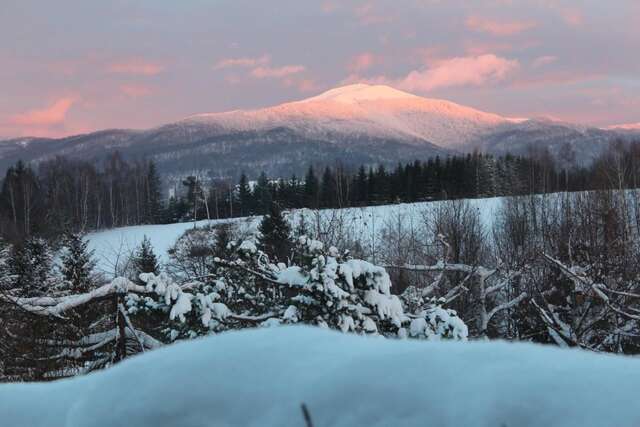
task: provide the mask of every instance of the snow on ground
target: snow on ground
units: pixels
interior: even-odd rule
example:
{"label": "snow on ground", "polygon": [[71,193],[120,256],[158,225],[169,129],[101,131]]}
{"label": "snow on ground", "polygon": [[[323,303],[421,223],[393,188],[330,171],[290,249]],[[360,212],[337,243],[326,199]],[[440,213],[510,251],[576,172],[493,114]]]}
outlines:
{"label": "snow on ground", "polygon": [[308,327],[280,327],[268,329],[238,331],[174,345],[130,359],[108,370],[54,383],[0,385],[0,417],[2,425],[41,427],[107,427],[128,425],[140,427],[269,426],[304,426],[301,404],[306,404],[315,427],[334,426],[466,426],[623,427],[640,425],[640,408],[637,404],[637,387],[640,382],[640,360],[524,343],[478,342],[469,343],[404,341],[369,338]]}
{"label": "snow on ground", "polygon": [[[184,232],[194,227],[194,222],[123,227],[91,233],[87,235],[89,249],[94,251],[94,255],[97,262],[97,270],[108,275],[113,275],[116,267],[126,257],[141,243],[145,236],[149,239],[160,262],[165,262],[169,260],[167,252]],[[205,220],[196,222],[195,227],[201,227],[231,221],[240,224],[254,221],[253,219],[243,218],[235,218],[231,220],[209,221]]]}
{"label": "snow on ground", "polygon": [[[87,236],[90,249],[94,250],[98,270],[109,275],[113,275],[117,264],[141,243],[145,235],[149,238],[156,254],[161,262],[169,261],[167,251],[185,231],[194,227],[193,222],[162,225],[147,225],[124,227],[92,233]],[[322,223],[327,224],[332,221],[339,222],[344,229],[342,233],[357,237],[366,248],[376,245],[386,221],[399,216],[405,224],[415,223],[416,228],[422,220],[424,213],[436,207],[443,202],[421,202],[421,203],[374,206],[358,208],[319,210]],[[480,211],[483,223],[488,227],[492,225],[495,212],[503,198],[471,199],[468,201]],[[224,222],[234,222],[245,232],[255,232],[262,217],[248,217],[228,220],[199,221],[195,224],[199,227]],[[293,210],[288,217],[294,228],[299,222],[302,214],[312,227],[316,221],[314,212],[307,209]]]}

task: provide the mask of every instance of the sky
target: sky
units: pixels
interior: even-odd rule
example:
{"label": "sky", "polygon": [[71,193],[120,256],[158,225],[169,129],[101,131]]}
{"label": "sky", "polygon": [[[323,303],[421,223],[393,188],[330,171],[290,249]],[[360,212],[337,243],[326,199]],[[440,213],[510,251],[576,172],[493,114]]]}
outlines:
{"label": "sky", "polygon": [[0,5],[0,137],[42,136],[57,137],[108,128],[148,128],[199,113],[264,107],[309,97],[334,87],[357,82],[385,84],[426,97],[446,99],[486,111],[514,117],[543,117],[598,126],[640,122],[640,0],[275,0],[55,0],[1,0]]}

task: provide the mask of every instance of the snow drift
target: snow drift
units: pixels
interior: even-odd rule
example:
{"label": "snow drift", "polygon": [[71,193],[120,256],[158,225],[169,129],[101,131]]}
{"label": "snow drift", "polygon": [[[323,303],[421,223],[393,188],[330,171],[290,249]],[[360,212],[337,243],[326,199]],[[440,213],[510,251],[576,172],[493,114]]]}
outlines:
{"label": "snow drift", "polygon": [[306,404],[315,426],[635,426],[640,425],[640,412],[635,391],[640,381],[640,361],[630,358],[598,355],[577,350],[565,350],[528,344],[512,344],[496,342],[454,343],[413,342],[367,338],[307,327],[281,327],[229,333],[170,346],[126,361],[109,370],[83,377],[46,384],[13,384],[0,386],[0,418],[6,426],[32,426],[99,427],[129,425],[138,427],[259,426],[303,426],[304,422],[301,405]]}

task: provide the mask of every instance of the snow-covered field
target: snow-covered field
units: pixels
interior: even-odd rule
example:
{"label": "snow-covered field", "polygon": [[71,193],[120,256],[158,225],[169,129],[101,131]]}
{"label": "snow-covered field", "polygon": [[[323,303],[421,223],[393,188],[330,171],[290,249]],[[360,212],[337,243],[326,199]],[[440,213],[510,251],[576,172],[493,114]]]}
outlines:
{"label": "snow-covered field", "polygon": [[640,408],[637,404],[637,388],[640,383],[640,360],[527,344],[512,344],[501,342],[480,342],[466,343],[401,341],[370,338],[307,327],[278,327],[234,332],[174,345],[130,359],[109,370],[53,383],[1,385],[0,390],[0,417],[2,425],[40,427],[107,427],[128,425],[137,427],[272,426],[305,426],[301,405],[305,403],[315,427],[334,426],[485,426],[489,427],[512,426],[599,426],[640,426]]}
{"label": "snow-covered field", "polygon": [[[194,222],[162,225],[148,225],[119,228],[88,234],[89,248],[95,251],[95,257],[98,262],[97,269],[109,275],[113,275],[116,265],[121,258],[129,253],[147,236],[150,240],[161,262],[168,261],[167,251],[186,230],[194,227]],[[319,210],[320,219],[325,227],[333,220],[343,228],[342,233],[351,235],[359,240],[365,246],[376,245],[382,230],[389,221],[400,219],[407,227],[413,224],[418,227],[426,213],[444,202],[421,202],[423,203],[403,204],[329,210]],[[482,199],[469,199],[470,204],[479,210],[483,222],[488,228],[492,225],[496,210],[500,205],[502,197]],[[229,221],[235,223],[243,232],[255,232],[262,217],[248,217],[217,221],[199,221],[195,224],[199,227]],[[312,227],[316,222],[315,212],[306,209],[292,211],[288,217],[294,228],[303,214]]]}

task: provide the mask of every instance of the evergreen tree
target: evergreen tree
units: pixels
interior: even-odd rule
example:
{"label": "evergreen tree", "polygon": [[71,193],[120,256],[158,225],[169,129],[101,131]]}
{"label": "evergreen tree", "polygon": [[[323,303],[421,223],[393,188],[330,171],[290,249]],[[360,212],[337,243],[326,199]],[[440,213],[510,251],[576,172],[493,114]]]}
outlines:
{"label": "evergreen tree", "polygon": [[292,208],[298,208],[303,207],[303,202],[302,197],[301,186],[299,181],[295,173],[290,179],[289,184],[288,201],[288,205]]}
{"label": "evergreen tree", "polygon": [[202,188],[201,183],[196,176],[189,176],[183,181],[183,185],[187,188],[186,202],[188,207],[187,215],[188,219],[204,218],[206,214],[204,211],[204,194]]}
{"label": "evergreen tree", "polygon": [[368,200],[367,175],[364,165],[361,165],[358,171],[355,182],[355,201],[360,205],[366,204]]}
{"label": "evergreen tree", "polygon": [[152,224],[156,224],[161,222],[163,217],[162,207],[161,184],[160,178],[158,174],[156,166],[154,162],[150,161],[148,165],[147,180],[147,207],[146,214],[147,212],[146,222]]}
{"label": "evergreen tree", "polygon": [[328,208],[335,207],[336,189],[336,184],[335,177],[330,168],[326,167],[322,176],[320,188],[320,207]]}
{"label": "evergreen tree", "polygon": [[272,196],[268,178],[264,172],[262,172],[259,177],[255,188],[253,193],[256,201],[257,209],[256,213],[260,214],[264,214],[269,211],[272,200]]}
{"label": "evergreen tree", "polygon": [[63,277],[73,291],[79,293],[88,291],[91,287],[92,283],[92,271],[95,266],[95,262],[92,258],[94,252],[88,250],[88,244],[83,238],[81,234],[75,233],[69,233],[64,239],[64,251],[61,258],[62,263],[61,270]]}
{"label": "evergreen tree", "polygon": [[379,202],[390,201],[390,195],[391,191],[389,183],[388,175],[384,166],[385,165],[380,164],[375,173],[375,201]]}
{"label": "evergreen tree", "polygon": [[277,203],[272,203],[268,214],[264,216],[258,228],[260,233],[259,242],[260,249],[275,259],[281,262],[286,262],[291,252],[292,244],[290,235],[291,231],[290,226]]}
{"label": "evergreen tree", "polygon": [[317,209],[319,204],[319,187],[318,180],[315,174],[314,170],[312,166],[310,166],[305,177],[304,188],[304,202],[306,207]]}
{"label": "evergreen tree", "polygon": [[230,253],[230,249],[229,248],[232,241],[232,227],[230,223],[226,222],[218,225],[215,230],[215,241],[214,254],[215,256],[223,259],[227,258]]}
{"label": "evergreen tree", "polygon": [[51,279],[52,254],[47,242],[40,238],[29,238],[20,246],[14,246],[9,263],[9,271],[14,278],[11,286],[22,290],[24,296],[37,296],[46,291]]}
{"label": "evergreen tree", "polygon": [[140,273],[150,273],[159,274],[159,265],[151,243],[147,236],[144,236],[143,241],[134,253],[133,264],[135,278],[138,282]]}
{"label": "evergreen tree", "polygon": [[238,189],[238,194],[240,205],[240,216],[247,216],[253,214],[252,197],[251,189],[249,185],[247,176],[243,171],[239,180]]}

